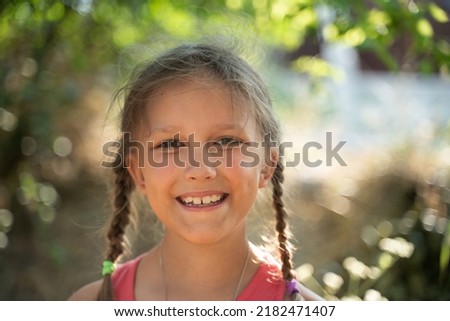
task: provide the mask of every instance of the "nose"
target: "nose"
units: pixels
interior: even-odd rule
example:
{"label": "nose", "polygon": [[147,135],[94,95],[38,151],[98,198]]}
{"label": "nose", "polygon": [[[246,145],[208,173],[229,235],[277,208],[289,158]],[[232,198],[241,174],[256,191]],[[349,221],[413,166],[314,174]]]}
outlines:
{"label": "nose", "polygon": [[185,170],[185,177],[187,180],[196,181],[211,180],[217,176],[217,166],[214,166],[214,164],[208,160],[203,159],[203,156],[205,156],[200,148],[191,154],[195,157],[189,157]]}

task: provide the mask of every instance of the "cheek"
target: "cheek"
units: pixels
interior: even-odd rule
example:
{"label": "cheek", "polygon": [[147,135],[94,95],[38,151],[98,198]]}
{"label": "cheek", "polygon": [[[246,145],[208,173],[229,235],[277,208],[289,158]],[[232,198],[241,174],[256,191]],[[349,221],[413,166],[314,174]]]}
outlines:
{"label": "cheek", "polygon": [[243,150],[238,148],[234,148],[236,149],[228,150],[225,158],[225,162],[226,168],[229,173],[235,177],[239,178],[242,183],[246,182],[247,184],[251,185],[258,181],[260,170],[261,170],[262,158],[261,154],[258,153],[258,150],[254,149]]}
{"label": "cheek", "polygon": [[230,149],[223,151],[223,158],[221,159],[222,163],[228,167],[239,168],[252,168],[256,169],[261,168],[264,162],[264,157],[262,153],[260,148],[255,147],[244,144],[240,147]]}
{"label": "cheek", "polygon": [[180,167],[185,167],[188,159],[187,152],[185,149],[177,152],[164,152],[160,150],[156,149],[150,149],[147,153],[145,157],[145,162],[146,166],[152,170],[160,172],[169,171],[175,168]]}
{"label": "cheek", "polygon": [[145,169],[143,170],[145,182],[145,189],[148,197],[152,197],[159,194],[168,192],[168,188],[175,182],[180,172],[170,159],[168,162],[158,162],[152,165],[147,165]]}

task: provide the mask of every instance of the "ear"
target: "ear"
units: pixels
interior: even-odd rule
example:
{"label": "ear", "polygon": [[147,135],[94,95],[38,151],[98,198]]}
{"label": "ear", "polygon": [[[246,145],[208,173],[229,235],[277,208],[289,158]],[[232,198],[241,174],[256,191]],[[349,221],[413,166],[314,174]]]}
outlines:
{"label": "ear", "polygon": [[137,157],[136,153],[131,152],[126,156],[125,157],[125,165],[137,188],[141,191],[145,189],[145,180],[143,172],[143,166],[140,166],[138,157]]}
{"label": "ear", "polygon": [[278,153],[274,152],[271,152],[270,157],[270,159],[266,160],[260,172],[258,187],[261,188],[265,187],[270,181],[274,173],[275,169],[277,165],[278,157]]}

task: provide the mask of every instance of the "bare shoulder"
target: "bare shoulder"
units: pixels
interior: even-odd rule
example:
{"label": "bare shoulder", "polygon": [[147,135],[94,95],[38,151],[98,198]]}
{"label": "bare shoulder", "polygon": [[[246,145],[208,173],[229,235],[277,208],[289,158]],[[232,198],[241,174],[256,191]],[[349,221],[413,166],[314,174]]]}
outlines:
{"label": "bare shoulder", "polygon": [[102,285],[103,280],[99,280],[88,284],[82,287],[73,293],[68,299],[68,300],[73,301],[93,301],[97,300],[98,295]]}

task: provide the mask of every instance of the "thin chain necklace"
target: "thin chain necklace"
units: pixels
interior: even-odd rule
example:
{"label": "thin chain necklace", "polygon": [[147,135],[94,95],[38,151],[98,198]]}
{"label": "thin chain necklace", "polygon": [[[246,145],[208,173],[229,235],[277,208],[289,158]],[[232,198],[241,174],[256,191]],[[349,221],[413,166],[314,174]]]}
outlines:
{"label": "thin chain necklace", "polygon": [[[163,280],[164,290],[164,295],[165,301],[168,301],[168,295],[167,284],[165,274],[165,270],[164,259],[162,249],[162,245],[161,243],[159,250],[159,260],[161,272]],[[246,257],[240,276],[235,292],[233,299],[234,302],[237,299],[241,285],[248,263],[250,255],[249,245],[248,247],[247,245],[247,250]]]}

